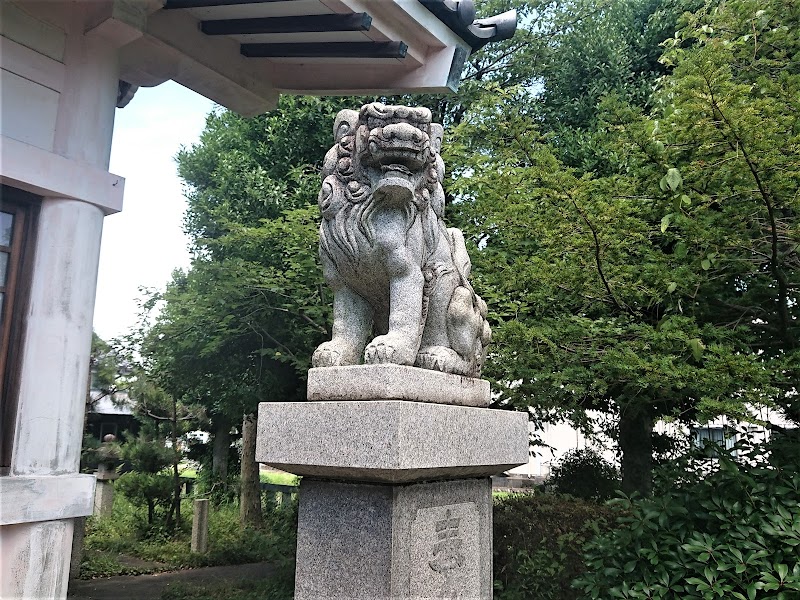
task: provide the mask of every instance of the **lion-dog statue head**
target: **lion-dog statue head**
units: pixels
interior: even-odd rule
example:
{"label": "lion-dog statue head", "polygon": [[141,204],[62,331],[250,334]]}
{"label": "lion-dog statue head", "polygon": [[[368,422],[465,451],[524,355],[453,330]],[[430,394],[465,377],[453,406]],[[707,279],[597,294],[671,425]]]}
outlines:
{"label": "lion-dog statue head", "polygon": [[319,203],[322,219],[320,230],[320,253],[325,279],[334,292],[333,337],[314,352],[314,367],[383,363],[410,365],[473,377],[479,377],[491,336],[485,302],[475,294],[468,280],[471,266],[461,231],[444,226],[443,162],[440,156],[443,127],[431,121],[430,110],[374,103],[363,106],[360,111],[344,110],[337,115],[334,127],[335,144],[325,157]]}

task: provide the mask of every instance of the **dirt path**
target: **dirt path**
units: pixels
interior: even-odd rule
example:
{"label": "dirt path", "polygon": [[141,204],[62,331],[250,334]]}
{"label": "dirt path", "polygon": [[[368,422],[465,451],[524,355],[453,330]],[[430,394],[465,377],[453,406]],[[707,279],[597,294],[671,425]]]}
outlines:
{"label": "dirt path", "polygon": [[160,573],[148,575],[122,576],[90,580],[75,580],[70,582],[68,598],[75,600],[158,600],[168,586],[179,582],[196,584],[211,583],[218,583],[228,580],[239,582],[249,579],[262,579],[271,576],[276,569],[271,563],[265,563],[211,567]]}

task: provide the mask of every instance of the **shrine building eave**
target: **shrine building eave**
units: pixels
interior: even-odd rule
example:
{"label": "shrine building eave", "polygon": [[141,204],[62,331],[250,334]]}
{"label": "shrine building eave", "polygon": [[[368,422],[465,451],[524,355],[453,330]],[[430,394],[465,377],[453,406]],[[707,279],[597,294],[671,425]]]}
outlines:
{"label": "shrine building eave", "polygon": [[516,26],[516,11],[477,20],[472,0],[116,0],[96,28],[105,35],[122,36],[124,43],[120,49],[120,79],[134,86],[154,86],[171,79],[243,115],[254,115],[274,108],[281,93],[320,95],[353,95],[407,93],[446,93],[456,90],[468,54],[488,43],[512,36]]}

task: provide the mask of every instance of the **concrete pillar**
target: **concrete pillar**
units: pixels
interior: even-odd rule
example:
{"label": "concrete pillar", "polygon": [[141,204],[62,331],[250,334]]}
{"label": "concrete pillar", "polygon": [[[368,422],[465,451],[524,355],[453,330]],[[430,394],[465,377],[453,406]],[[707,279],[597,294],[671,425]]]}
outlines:
{"label": "concrete pillar", "polygon": [[21,365],[21,380],[11,468],[11,475],[57,475],[78,472],[92,330],[92,322],[103,217],[102,209],[74,199],[43,199],[41,206],[26,332]]}
{"label": "concrete pillar", "polygon": [[[30,300],[25,316],[26,327],[21,341],[20,382],[11,461],[8,476],[0,478],[3,489],[18,495],[21,508],[4,506],[0,518],[0,597],[5,598],[62,598],[66,597],[73,532],[73,518],[91,514],[94,477],[78,475],[98,263],[104,211],[96,205],[79,199],[45,195],[40,207],[32,273]],[[60,90],[52,148],[43,148],[53,157],[50,162],[72,161],[76,168],[66,176],[73,177],[82,170],[104,172],[108,169],[118,81],[118,49],[99,37],[84,35],[101,4],[97,3],[54,5],[48,16],[60,21],[65,35],[63,85]],[[29,182],[58,191],[60,183],[47,181],[48,163],[38,167],[43,173],[39,181]],[[98,194],[112,196],[111,188]]]}
{"label": "concrete pillar", "polygon": [[99,517],[106,517],[111,515],[113,507],[114,493],[113,483],[111,481],[98,479],[96,483],[94,501],[94,514]]}
{"label": "concrete pillar", "polygon": [[[62,199],[45,199],[41,206],[26,333],[21,365],[22,371],[11,467],[9,478],[39,476],[77,476],[79,463],[95,291],[103,213],[99,208],[81,201]],[[0,589],[3,598],[62,598],[66,596],[74,522],[70,519],[21,523],[0,528],[0,541],[3,557]],[[31,502],[58,503],[60,498],[31,498]]]}
{"label": "concrete pillar", "polygon": [[208,523],[209,499],[195,499],[194,505],[191,544],[191,551],[194,553],[205,553],[208,549]]}
{"label": "concrete pillar", "polygon": [[0,556],[2,556],[2,576],[0,580],[0,598],[9,599],[41,600],[64,597],[67,588],[70,564],[70,551],[73,529],[73,518],[64,520],[4,525],[0,531]]}

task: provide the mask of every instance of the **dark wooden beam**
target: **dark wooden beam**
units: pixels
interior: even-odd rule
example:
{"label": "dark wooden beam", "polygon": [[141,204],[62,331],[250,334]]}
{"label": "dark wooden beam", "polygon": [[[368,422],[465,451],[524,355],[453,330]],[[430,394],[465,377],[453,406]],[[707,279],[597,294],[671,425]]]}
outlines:
{"label": "dark wooden beam", "polygon": [[205,34],[215,35],[287,33],[345,31],[366,31],[370,29],[372,21],[372,17],[363,11],[362,13],[313,15],[264,18],[212,20],[201,21],[201,29]]}
{"label": "dark wooden beam", "polygon": [[408,46],[402,42],[325,42],[321,43],[257,43],[241,45],[241,54],[247,57],[292,58],[317,58],[321,57],[340,58],[392,58],[401,59],[406,57]]}
{"label": "dark wooden beam", "polygon": [[168,9],[177,9],[198,8],[222,6],[229,6],[266,3],[284,1],[286,0],[166,0],[163,8]]}

